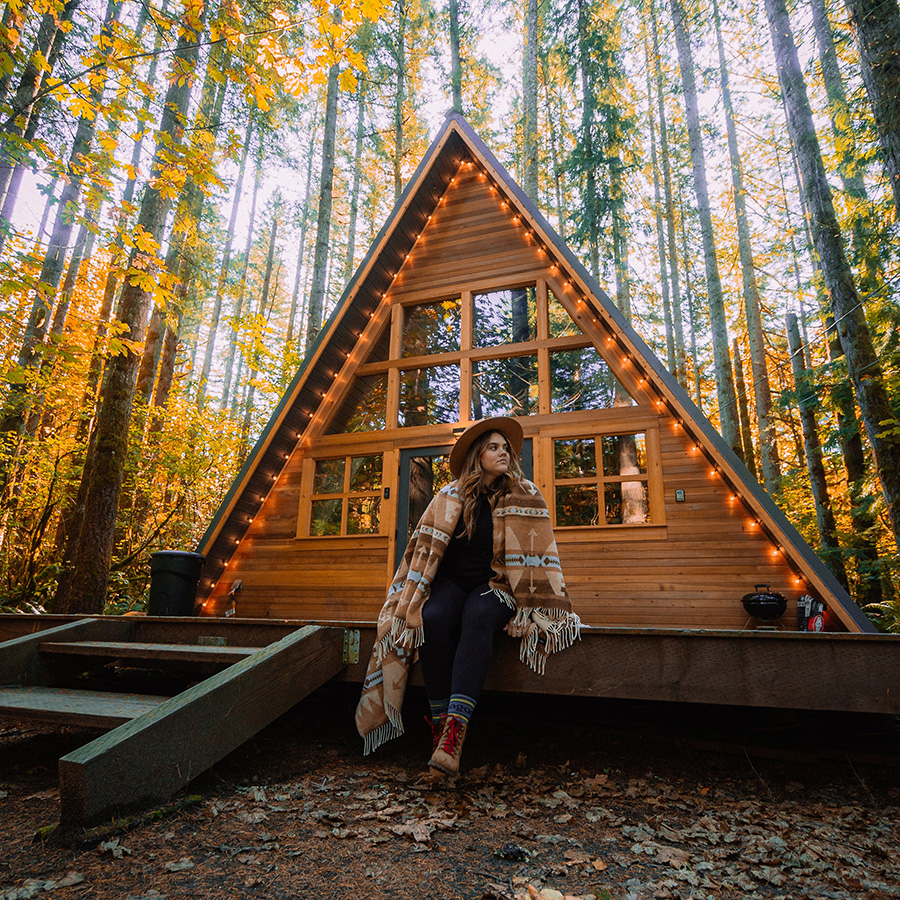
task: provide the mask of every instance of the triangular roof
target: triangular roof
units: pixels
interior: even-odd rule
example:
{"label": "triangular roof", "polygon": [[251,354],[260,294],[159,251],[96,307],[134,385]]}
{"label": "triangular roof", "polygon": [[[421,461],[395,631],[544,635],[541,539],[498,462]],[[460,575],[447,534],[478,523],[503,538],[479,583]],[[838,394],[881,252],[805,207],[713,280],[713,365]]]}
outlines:
{"label": "triangular roof", "polygon": [[619,351],[639,365],[662,413],[665,408],[680,422],[780,550],[823,596],[837,604],[836,614],[850,631],[873,632],[874,627],[830,572],[649,347],[626,321],[615,305],[462,117],[451,114],[438,134],[323,328],[234,481],[197,549],[207,557],[200,597],[211,590],[292,453],[350,355],[461,165],[474,162],[486,173],[493,186],[517,214],[533,238],[558,267],[597,323],[613,334]]}

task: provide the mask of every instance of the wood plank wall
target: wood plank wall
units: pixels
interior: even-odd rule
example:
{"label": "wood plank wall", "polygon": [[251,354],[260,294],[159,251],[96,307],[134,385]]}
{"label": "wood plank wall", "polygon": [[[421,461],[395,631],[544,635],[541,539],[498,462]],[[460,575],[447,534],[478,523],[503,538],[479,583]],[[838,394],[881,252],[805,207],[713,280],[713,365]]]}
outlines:
{"label": "wood plank wall", "polygon": [[[561,559],[575,607],[588,625],[742,628],[748,621],[740,597],[762,583],[785,594],[791,602],[784,623],[795,628],[795,600],[808,589],[719,477],[682,428],[667,416],[658,417],[650,395],[610,360],[618,375],[639,399],[638,408],[591,412],[587,418],[600,426],[605,416],[653,416],[659,423],[659,449],[665,522],[655,528],[558,533]],[[452,442],[452,426],[398,429],[363,435],[325,435],[327,420],[314,419],[207,601],[204,613],[223,615],[229,589],[239,578],[243,585],[237,597],[237,615],[328,621],[374,621],[383,602],[393,565],[397,451],[404,447],[438,445]],[[562,288],[552,263],[475,168],[463,168],[450,186],[395,280],[384,302],[397,303],[449,297],[464,291],[508,287],[543,279]],[[297,538],[304,458],[327,447],[336,453],[385,452],[384,487],[391,487],[391,501],[383,501],[384,535],[332,538]],[[552,443],[548,431],[558,438],[561,427],[571,422],[573,436],[586,431],[586,413],[539,415],[526,420],[527,433],[534,437],[535,479],[549,496]],[[569,303],[583,329],[591,327],[591,320]],[[685,502],[675,502],[675,490],[684,490]],[[608,332],[596,331],[601,349]],[[844,630],[833,616],[828,626]]]}

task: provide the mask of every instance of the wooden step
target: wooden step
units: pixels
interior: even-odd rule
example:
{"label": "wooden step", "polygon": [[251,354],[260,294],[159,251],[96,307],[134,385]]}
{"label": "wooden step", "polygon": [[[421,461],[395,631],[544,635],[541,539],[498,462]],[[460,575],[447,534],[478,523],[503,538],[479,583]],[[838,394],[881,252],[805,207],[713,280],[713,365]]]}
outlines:
{"label": "wooden step", "polygon": [[173,661],[219,663],[229,665],[247,657],[258,651],[260,647],[230,647],[115,641],[77,641],[55,642],[40,642],[39,649],[41,653],[98,657],[109,659],[132,659],[148,661]]}
{"label": "wooden step", "polygon": [[20,720],[28,720],[106,728],[113,728],[130,721],[156,708],[169,698],[161,696],[127,693],[117,693],[36,686],[0,686],[0,716],[11,717]]}

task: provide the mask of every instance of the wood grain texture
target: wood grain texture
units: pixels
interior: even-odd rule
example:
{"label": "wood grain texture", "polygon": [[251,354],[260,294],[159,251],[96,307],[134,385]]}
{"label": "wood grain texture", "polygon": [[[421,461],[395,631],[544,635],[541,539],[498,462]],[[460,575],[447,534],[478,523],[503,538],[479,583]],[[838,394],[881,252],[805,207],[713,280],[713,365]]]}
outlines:
{"label": "wood grain texture", "polygon": [[115,811],[164,800],[260,730],[316,688],[342,671],[342,630],[306,626],[163,703],[147,713],[63,757],[59,763],[61,820],[64,824],[83,823],[111,815]]}

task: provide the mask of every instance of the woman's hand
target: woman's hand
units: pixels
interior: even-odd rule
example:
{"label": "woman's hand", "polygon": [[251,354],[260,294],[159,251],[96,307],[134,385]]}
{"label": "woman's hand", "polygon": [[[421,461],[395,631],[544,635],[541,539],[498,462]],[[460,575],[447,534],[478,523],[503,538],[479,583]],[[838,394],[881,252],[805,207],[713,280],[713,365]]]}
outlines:
{"label": "woman's hand", "polygon": [[533,622],[529,619],[525,624],[517,623],[513,617],[504,627],[504,631],[513,638],[520,638],[528,635],[535,626]]}

